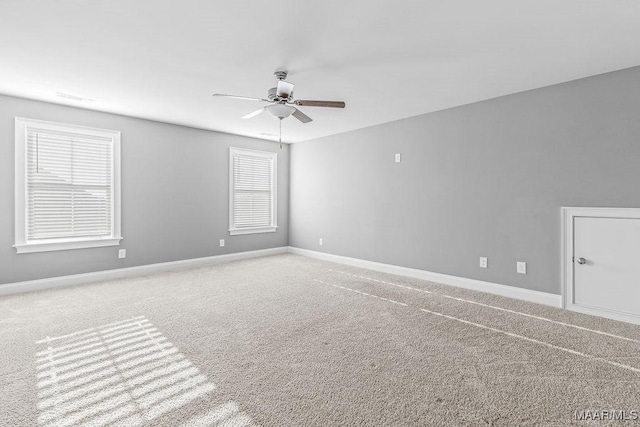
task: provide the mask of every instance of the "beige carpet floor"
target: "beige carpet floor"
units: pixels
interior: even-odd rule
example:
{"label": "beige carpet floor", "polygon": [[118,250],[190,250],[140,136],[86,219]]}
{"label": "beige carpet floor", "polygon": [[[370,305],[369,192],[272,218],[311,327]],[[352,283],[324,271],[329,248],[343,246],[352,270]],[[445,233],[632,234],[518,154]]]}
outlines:
{"label": "beige carpet floor", "polygon": [[206,267],[0,298],[0,426],[28,426],[323,426],[486,425],[505,426],[548,425],[636,425],[637,421],[603,421],[577,418],[632,417],[640,408],[640,327],[481,293],[286,254]]}

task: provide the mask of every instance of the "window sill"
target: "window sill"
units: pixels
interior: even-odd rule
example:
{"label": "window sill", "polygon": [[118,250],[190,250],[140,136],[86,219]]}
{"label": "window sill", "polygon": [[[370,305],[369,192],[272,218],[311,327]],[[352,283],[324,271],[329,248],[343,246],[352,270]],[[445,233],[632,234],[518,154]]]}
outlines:
{"label": "window sill", "polygon": [[263,233],[276,232],[278,227],[277,226],[274,226],[270,227],[251,228],[241,229],[229,229],[230,236],[231,235],[239,235],[248,234]]}
{"label": "window sill", "polygon": [[64,240],[18,244],[14,245],[18,254],[39,252],[56,251],[77,249],[101,247],[114,246],[119,245],[122,238],[105,238],[103,239],[69,240]]}

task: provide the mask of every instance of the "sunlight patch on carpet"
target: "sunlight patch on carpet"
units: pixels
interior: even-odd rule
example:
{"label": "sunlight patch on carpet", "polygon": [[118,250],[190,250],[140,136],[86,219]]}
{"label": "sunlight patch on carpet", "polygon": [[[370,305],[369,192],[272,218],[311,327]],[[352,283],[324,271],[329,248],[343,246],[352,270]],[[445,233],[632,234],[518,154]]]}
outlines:
{"label": "sunlight patch on carpet", "polygon": [[37,341],[36,370],[38,393],[39,425],[49,427],[91,426],[98,427],[115,425],[130,426],[142,426],[171,412],[190,405],[189,418],[183,421],[181,427],[222,426],[244,427],[253,425],[252,419],[240,410],[239,405],[233,401],[223,403],[215,401],[212,394],[217,387],[174,346],[143,315],[125,320],[56,337],[50,337]]}

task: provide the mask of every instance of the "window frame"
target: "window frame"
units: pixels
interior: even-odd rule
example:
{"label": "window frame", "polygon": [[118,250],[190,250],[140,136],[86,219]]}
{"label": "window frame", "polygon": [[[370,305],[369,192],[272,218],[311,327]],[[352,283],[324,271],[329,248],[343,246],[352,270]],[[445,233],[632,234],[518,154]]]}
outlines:
{"label": "window frame", "polygon": [[[229,154],[229,235],[238,235],[262,233],[276,232],[278,228],[277,221],[277,153],[273,152],[261,151],[234,147],[230,147]],[[272,212],[271,225],[267,226],[246,228],[236,228],[234,222],[234,177],[233,160],[236,155],[244,155],[262,157],[269,159],[273,162],[272,179],[272,195],[271,206]]]}
{"label": "window frame", "polygon": [[[19,117],[15,117],[15,242],[13,246],[18,254],[112,246],[118,246],[122,240],[121,229],[121,135],[120,131],[102,129]],[[28,167],[27,144],[27,131],[28,127],[36,127],[40,129],[110,138],[113,144],[112,185],[112,235],[107,237],[77,237],[28,241],[27,237],[28,217],[28,195],[27,182]]]}

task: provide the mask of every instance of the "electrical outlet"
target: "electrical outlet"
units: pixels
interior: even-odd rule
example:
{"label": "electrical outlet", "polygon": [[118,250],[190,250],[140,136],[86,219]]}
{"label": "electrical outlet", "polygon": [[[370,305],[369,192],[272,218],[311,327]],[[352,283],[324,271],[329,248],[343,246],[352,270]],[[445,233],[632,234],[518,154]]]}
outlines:
{"label": "electrical outlet", "polygon": [[126,249],[119,249],[118,253],[118,257],[119,259],[123,259],[126,258]]}
{"label": "electrical outlet", "polygon": [[322,246],[323,246],[323,238],[319,238],[319,245]]}
{"label": "electrical outlet", "polygon": [[517,262],[517,273],[522,274],[527,274],[527,269],[526,262]]}
{"label": "electrical outlet", "polygon": [[488,268],[488,258],[486,257],[480,257],[479,260],[479,267],[484,268]]}
{"label": "electrical outlet", "polygon": [[395,156],[395,162],[397,163],[401,162],[401,153],[396,153]]}
{"label": "electrical outlet", "polygon": [[220,247],[224,247],[225,245],[225,241],[224,239],[220,239],[219,241],[219,245]]}

